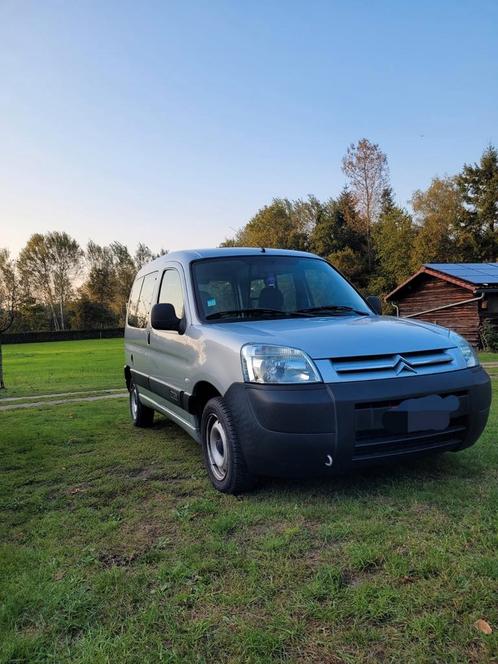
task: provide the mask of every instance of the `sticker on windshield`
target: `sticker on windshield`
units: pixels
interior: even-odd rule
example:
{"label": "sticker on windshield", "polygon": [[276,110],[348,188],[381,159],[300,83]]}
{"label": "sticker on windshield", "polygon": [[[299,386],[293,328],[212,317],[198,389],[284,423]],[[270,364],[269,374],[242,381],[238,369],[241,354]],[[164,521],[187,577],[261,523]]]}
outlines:
{"label": "sticker on windshield", "polygon": [[212,307],[216,306],[216,300],[215,298],[211,298],[207,300],[207,305],[208,307]]}

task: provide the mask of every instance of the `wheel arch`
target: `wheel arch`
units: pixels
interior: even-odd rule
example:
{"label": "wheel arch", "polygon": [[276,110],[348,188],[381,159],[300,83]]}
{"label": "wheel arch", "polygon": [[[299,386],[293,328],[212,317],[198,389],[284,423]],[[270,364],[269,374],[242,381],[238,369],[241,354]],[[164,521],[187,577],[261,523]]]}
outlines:
{"label": "wheel arch", "polygon": [[131,370],[129,366],[125,364],[124,371],[124,375],[127,389],[130,391],[131,379]]}
{"label": "wheel arch", "polygon": [[198,417],[199,422],[205,406],[210,399],[217,397],[221,397],[222,395],[219,389],[209,381],[205,380],[201,380],[196,383],[190,399],[189,410]]}

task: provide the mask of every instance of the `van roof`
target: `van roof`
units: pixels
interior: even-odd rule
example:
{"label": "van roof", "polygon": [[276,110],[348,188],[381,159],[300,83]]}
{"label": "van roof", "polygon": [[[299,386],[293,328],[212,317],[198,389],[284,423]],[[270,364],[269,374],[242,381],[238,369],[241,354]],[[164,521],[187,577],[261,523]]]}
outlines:
{"label": "van roof", "polygon": [[319,258],[316,254],[308,252],[301,251],[270,248],[240,247],[220,247],[216,248],[194,249],[176,251],[166,254],[143,266],[137,275],[146,274],[153,268],[158,268],[171,261],[176,261],[185,265],[197,260],[207,258],[215,258],[229,256],[271,255],[296,256]]}

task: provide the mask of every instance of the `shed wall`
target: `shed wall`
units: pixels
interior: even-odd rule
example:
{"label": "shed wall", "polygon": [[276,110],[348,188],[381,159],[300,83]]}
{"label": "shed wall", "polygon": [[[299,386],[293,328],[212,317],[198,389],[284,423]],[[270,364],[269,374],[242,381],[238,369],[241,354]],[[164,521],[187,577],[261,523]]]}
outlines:
{"label": "shed wall", "polygon": [[[420,275],[422,276],[407,289],[397,302],[399,308],[400,316],[406,316],[437,307],[462,301],[475,297],[472,291],[429,275]],[[415,319],[438,324],[453,329],[464,337],[475,346],[479,346],[479,327],[480,323],[479,310],[479,302],[473,302],[468,304],[453,307],[415,317]]]}

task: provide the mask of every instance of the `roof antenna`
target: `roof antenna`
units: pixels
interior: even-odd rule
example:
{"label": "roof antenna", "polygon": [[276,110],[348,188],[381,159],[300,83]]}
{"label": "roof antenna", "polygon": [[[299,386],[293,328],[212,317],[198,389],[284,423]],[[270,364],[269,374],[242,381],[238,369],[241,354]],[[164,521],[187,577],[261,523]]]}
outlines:
{"label": "roof antenna", "polygon": [[266,253],[266,251],[264,247],[261,247],[261,251],[262,253]]}

